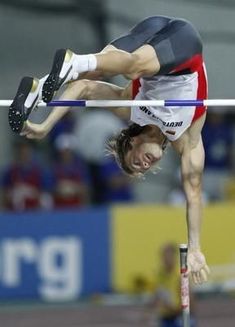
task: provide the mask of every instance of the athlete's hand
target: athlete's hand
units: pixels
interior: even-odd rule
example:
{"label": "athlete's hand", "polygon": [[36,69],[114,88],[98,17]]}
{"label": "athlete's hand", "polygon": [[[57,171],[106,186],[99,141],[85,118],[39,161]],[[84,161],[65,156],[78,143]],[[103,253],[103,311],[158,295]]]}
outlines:
{"label": "athlete's hand", "polygon": [[36,124],[31,122],[27,120],[25,123],[23,128],[20,134],[22,136],[24,136],[29,139],[41,139],[45,137],[48,133],[49,131],[45,126],[43,123],[39,124]]}
{"label": "athlete's hand", "polygon": [[209,268],[206,263],[205,257],[202,252],[198,249],[190,249],[190,247],[189,246],[188,253],[188,269],[191,274],[194,283],[196,284],[200,284],[207,281],[210,272]]}

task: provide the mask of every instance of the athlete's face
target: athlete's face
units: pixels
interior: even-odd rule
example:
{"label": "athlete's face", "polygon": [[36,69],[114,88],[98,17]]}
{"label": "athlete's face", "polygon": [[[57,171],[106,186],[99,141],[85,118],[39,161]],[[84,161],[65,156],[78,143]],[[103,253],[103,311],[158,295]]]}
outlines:
{"label": "athlete's face", "polygon": [[143,139],[143,137],[141,136],[137,136],[132,138],[131,144],[132,148],[128,151],[125,157],[125,161],[128,166],[133,173],[134,175],[143,174],[155,165],[161,158],[163,154],[163,151],[161,146],[157,143],[149,140]]}

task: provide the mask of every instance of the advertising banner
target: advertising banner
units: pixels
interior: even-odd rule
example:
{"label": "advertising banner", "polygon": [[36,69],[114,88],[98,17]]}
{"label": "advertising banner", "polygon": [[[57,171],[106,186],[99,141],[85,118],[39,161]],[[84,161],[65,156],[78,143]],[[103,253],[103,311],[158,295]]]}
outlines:
{"label": "advertising banner", "polygon": [[90,210],[50,212],[7,214],[0,214],[0,299],[34,298],[49,301],[60,301],[75,300],[84,295],[108,291],[110,287],[110,254],[108,209],[103,208]]}
{"label": "advertising banner", "polygon": [[[186,214],[184,207],[175,207],[155,205],[140,205],[132,206],[114,206],[112,209],[112,236],[113,248],[112,279],[113,288],[120,292],[132,291],[136,280],[153,281],[157,267],[160,265],[160,249],[169,242],[177,245],[181,243],[187,243]],[[207,289],[219,286],[223,289],[235,289],[235,243],[233,234],[235,229],[234,203],[221,204],[211,205],[204,208],[201,243],[204,254],[205,253],[211,272],[209,280],[205,285]]]}

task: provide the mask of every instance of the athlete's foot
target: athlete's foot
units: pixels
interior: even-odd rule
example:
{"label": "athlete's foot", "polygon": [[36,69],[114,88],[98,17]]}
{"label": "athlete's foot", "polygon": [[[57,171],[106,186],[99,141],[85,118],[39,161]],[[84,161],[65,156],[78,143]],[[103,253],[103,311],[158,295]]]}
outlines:
{"label": "athlete's foot", "polygon": [[53,62],[52,68],[50,73],[48,77],[43,86],[42,93],[42,97],[43,101],[47,103],[51,101],[56,91],[64,84],[69,81],[77,79],[79,74],[77,71],[77,63],[76,56],[71,50],[67,49],[59,49],[56,53]]}
{"label": "athlete's foot", "polygon": [[38,102],[41,98],[40,91],[41,93],[42,82],[36,78],[28,77],[24,77],[21,81],[19,86],[15,97],[12,103],[9,108],[8,116],[9,124],[13,132],[18,133],[22,131],[25,122],[32,111],[36,106]]}

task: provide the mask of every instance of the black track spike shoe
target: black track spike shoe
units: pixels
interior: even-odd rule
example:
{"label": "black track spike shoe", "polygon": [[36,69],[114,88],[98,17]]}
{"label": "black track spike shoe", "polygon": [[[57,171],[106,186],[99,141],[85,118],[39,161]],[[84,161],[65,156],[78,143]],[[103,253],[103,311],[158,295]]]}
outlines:
{"label": "black track spike shoe", "polygon": [[9,108],[8,117],[9,124],[13,132],[17,133],[21,132],[24,126],[24,122],[28,119],[28,117],[37,104],[39,97],[39,91],[40,89],[39,84],[39,80],[35,78],[29,77],[24,77],[21,81],[19,86],[15,97],[12,103]]}
{"label": "black track spike shoe", "polygon": [[65,83],[73,79],[74,72],[73,69],[73,64],[75,55],[74,54],[71,50],[67,49],[58,49],[54,57],[52,68],[48,77],[43,85],[42,92],[42,100],[47,103],[51,101],[56,91]]}

